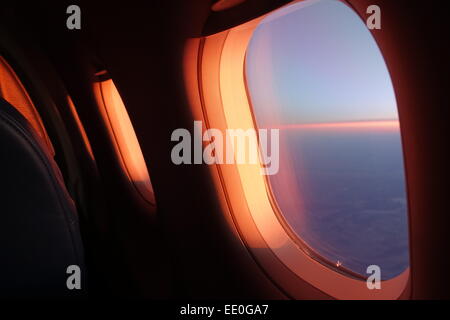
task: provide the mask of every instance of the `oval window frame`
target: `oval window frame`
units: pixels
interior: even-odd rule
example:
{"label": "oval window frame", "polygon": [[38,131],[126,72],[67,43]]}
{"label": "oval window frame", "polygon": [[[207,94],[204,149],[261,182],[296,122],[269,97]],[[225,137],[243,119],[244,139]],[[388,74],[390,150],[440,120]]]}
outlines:
{"label": "oval window frame", "polygon": [[[323,298],[330,297],[338,299],[396,299],[408,297],[409,292],[410,266],[401,274],[391,279],[382,281],[382,288],[378,290],[369,290],[366,281],[353,275],[346,270],[335,269],[328,263],[317,259],[292,237],[279,218],[281,214],[273,198],[268,179],[260,174],[260,165],[244,164],[216,164],[211,170],[218,194],[229,225],[244,243],[258,264],[265,270],[267,274],[287,295],[296,298],[305,298],[305,293],[315,289],[316,297]],[[195,119],[203,119],[207,128],[216,128],[223,131],[230,128],[257,129],[251,107],[245,81],[245,53],[254,31],[261,20],[279,9],[233,28],[213,35],[198,39],[192,39],[185,47],[185,82],[190,103]],[[344,0],[336,0],[345,4],[358,15],[353,8]],[[296,0],[282,7],[290,6],[302,0]]]}

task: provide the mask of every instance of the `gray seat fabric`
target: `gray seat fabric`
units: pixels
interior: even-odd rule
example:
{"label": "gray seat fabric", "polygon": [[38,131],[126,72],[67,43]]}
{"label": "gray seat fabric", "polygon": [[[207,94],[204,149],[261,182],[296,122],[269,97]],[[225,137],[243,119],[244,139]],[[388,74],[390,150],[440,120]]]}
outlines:
{"label": "gray seat fabric", "polygon": [[[35,133],[24,117],[4,100],[0,98],[0,297],[58,297],[65,298],[85,296],[85,269],[82,244],[76,209],[73,202],[66,189],[59,169],[47,150],[46,146]],[[81,270],[81,290],[74,289],[69,290],[66,283],[71,274],[66,273],[69,265],[78,265]]]}

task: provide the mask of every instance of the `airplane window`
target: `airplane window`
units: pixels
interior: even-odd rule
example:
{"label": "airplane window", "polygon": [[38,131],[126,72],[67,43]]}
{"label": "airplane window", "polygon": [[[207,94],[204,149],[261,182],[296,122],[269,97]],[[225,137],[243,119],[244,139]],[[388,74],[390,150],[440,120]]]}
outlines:
{"label": "airplane window", "polygon": [[294,3],[265,17],[256,28],[247,49],[245,64],[247,88],[256,123],[259,128],[280,128],[280,162],[278,174],[267,176],[273,198],[287,227],[296,239],[325,263],[351,273],[367,276],[367,267],[371,265],[380,266],[382,279],[390,279],[402,273],[409,266],[407,219],[407,201],[401,138],[395,95],[388,70],[377,44],[361,18],[347,4],[334,0],[313,0]]}
{"label": "airplane window", "polygon": [[104,79],[96,83],[97,88],[96,92],[100,101],[99,105],[105,108],[101,110],[105,119],[111,127],[111,135],[116,144],[118,152],[129,178],[134,184],[139,193],[151,204],[155,204],[153,189],[145,161],[138,141],[130,119],[125,106],[115,85],[112,79]]}

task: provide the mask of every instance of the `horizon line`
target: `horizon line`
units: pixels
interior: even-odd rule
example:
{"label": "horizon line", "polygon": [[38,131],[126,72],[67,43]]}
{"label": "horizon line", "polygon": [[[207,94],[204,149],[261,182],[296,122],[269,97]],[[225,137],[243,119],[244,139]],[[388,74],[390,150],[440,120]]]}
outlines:
{"label": "horizon line", "polygon": [[372,128],[387,129],[391,129],[391,130],[400,128],[399,120],[365,120],[363,121],[358,121],[336,122],[313,123],[291,124],[284,124],[277,126],[272,126],[269,128],[288,129],[368,129]]}

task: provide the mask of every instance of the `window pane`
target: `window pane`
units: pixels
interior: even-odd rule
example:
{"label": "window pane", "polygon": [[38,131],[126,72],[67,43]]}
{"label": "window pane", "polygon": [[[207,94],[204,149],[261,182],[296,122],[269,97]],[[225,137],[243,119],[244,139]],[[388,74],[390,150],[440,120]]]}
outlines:
{"label": "window pane", "polygon": [[280,128],[280,168],[278,174],[268,177],[274,198],[286,222],[298,237],[313,251],[333,264],[365,276],[368,265],[380,265],[383,279],[393,278],[408,267],[407,204],[401,140],[395,96],[388,71],[378,46],[364,23],[351,8],[339,1],[331,0],[310,0],[296,3],[281,9],[266,17],[255,30],[247,50],[245,71],[248,90],[258,128]]}

